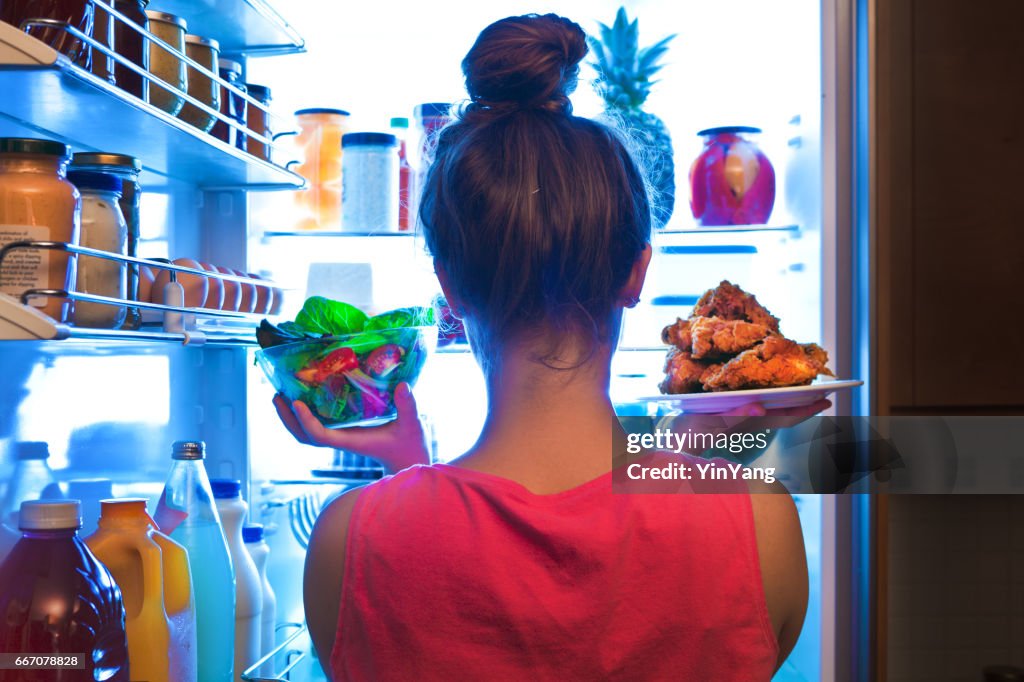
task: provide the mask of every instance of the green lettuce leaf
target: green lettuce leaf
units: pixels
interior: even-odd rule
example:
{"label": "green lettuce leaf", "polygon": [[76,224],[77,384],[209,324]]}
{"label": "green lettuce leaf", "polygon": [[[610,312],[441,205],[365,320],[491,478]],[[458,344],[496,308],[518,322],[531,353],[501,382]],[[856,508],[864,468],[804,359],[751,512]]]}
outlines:
{"label": "green lettuce leaf", "polygon": [[335,301],[319,296],[315,296],[307,299],[295,320],[295,327],[302,331],[327,335],[343,335],[356,333],[362,331],[367,321],[367,315],[357,308],[346,303]]}
{"label": "green lettuce leaf", "polygon": [[383,313],[368,319],[364,326],[365,331],[425,326],[431,326],[435,324],[435,315],[433,307],[405,307]]}

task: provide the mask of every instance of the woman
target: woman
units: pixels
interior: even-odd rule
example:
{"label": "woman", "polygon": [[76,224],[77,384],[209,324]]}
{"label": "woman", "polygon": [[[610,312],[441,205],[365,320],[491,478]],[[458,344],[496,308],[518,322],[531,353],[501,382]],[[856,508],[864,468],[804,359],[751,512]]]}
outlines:
{"label": "woman", "polygon": [[612,429],[619,428],[609,396],[610,363],[624,309],[638,302],[650,258],[650,207],[641,174],[618,136],[601,124],[572,115],[569,100],[587,44],[580,26],[554,15],[502,19],[484,30],[462,63],[471,102],[443,133],[424,187],[419,217],[444,295],[464,320],[470,342],[485,374],[490,409],[479,439],[469,451],[449,464],[429,465],[409,387],[397,391],[398,420],[385,428],[334,432],[322,428],[303,404],[275,400],[281,417],[299,441],[369,453],[399,473],[339,497],[321,514],[310,542],[305,581],[306,616],[316,649],[334,679],[584,680],[619,679],[767,680],[797,641],[806,606],[806,569],[798,517],[789,495],[672,495],[615,495],[611,493]]}

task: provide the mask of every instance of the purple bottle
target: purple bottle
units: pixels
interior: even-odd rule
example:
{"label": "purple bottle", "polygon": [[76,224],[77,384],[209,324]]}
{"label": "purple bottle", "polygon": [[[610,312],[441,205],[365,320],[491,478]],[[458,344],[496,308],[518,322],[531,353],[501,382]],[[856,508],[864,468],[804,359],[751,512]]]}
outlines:
{"label": "purple bottle", "polygon": [[129,682],[129,671],[124,609],[120,591],[107,569],[94,556],[76,534],[81,525],[80,502],[76,500],[28,501],[21,504],[19,523],[22,535],[0,568],[0,654],[54,657],[62,666],[48,665],[44,668],[0,669],[0,682]]}

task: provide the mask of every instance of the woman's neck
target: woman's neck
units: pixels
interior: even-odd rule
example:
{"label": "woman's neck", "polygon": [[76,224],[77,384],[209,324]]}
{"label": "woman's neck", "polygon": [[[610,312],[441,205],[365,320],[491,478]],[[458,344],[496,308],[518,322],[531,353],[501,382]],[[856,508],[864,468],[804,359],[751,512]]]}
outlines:
{"label": "woman's neck", "polygon": [[456,464],[512,479],[539,493],[549,493],[573,487],[607,472],[611,467],[614,411],[608,395],[611,349],[602,347],[581,367],[570,370],[551,369],[536,361],[531,348],[504,348],[499,362],[487,371],[488,413],[479,440]]}

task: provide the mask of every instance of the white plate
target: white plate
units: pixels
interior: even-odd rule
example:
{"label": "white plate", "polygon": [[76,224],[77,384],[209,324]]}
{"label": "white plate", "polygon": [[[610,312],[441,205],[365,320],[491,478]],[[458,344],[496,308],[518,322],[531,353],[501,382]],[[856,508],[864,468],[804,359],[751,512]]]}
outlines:
{"label": "white plate", "polygon": [[864,381],[856,380],[820,379],[809,385],[761,389],[651,396],[638,397],[634,402],[656,402],[684,412],[698,414],[709,414],[726,412],[753,403],[759,403],[767,409],[776,409],[796,407],[810,404],[839,390],[852,388],[862,385]]}

